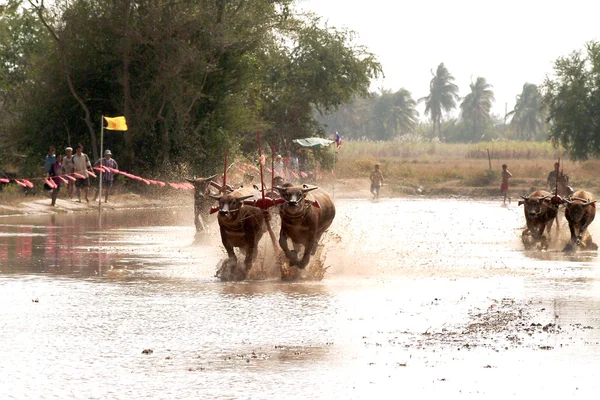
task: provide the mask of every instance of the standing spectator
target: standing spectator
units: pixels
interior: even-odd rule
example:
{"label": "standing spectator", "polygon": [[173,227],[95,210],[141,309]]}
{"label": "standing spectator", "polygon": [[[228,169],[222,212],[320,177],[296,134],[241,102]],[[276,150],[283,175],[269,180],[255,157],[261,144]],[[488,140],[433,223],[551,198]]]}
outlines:
{"label": "standing spectator", "polygon": [[[102,184],[104,192],[105,198],[105,203],[107,203],[110,192],[113,184],[114,176],[114,172],[110,170],[106,172],[102,172]],[[95,162],[94,166],[99,166],[100,164],[105,167],[116,169],[118,169],[118,165],[116,160],[112,159],[112,155],[111,151],[107,149],[104,153],[104,158],[99,160]],[[97,187],[94,198],[94,202],[98,197],[98,189]]]}
{"label": "standing spectator", "polygon": [[[71,147],[67,147],[65,150],[66,155],[63,157],[62,164],[62,174],[71,174],[74,172],[73,155],[73,150]],[[74,184],[72,180],[68,180],[67,186],[68,196],[70,200],[72,198],[74,189]]]}
{"label": "standing spectator", "polygon": [[502,173],[501,194],[505,195],[504,196],[504,199],[503,204],[506,204],[506,202],[507,196],[508,198],[510,204],[511,198],[506,195],[507,194],[509,186],[509,180],[512,176],[512,175],[507,169],[507,165],[503,163],[502,168]]}
{"label": "standing spectator", "polygon": [[556,186],[557,176],[557,174],[560,179],[560,176],[559,171],[560,165],[557,161],[554,165],[554,170],[550,172],[547,178],[547,182],[548,188],[552,191],[550,192],[554,192]]}
{"label": "standing spectator", "polygon": [[56,206],[56,201],[61,185],[62,181],[59,177],[62,173],[63,156],[59,154],[56,158],[55,162],[50,167],[49,175],[52,179],[56,186],[56,187],[52,189],[51,200],[51,206]]}
{"label": "standing spectator", "polygon": [[277,155],[275,160],[274,167],[275,172],[275,176],[279,176],[284,177],[283,170],[284,172],[284,164],[282,160],[282,156],[281,155]]}
{"label": "standing spectator", "polygon": [[83,186],[86,202],[89,202],[88,194],[90,185],[88,171],[91,167],[91,164],[89,158],[83,151],[83,147],[80,143],[75,147],[76,154],[73,156],[74,172],[84,176],[84,178],[77,178],[76,183],[77,194],[78,198],[78,202],[81,202],[81,189]]}
{"label": "standing spectator", "polygon": [[44,167],[46,174],[46,176],[49,176],[50,170],[53,164],[56,160],[55,149],[53,146],[50,146],[47,155],[45,159],[45,163]]}
{"label": "standing spectator", "polygon": [[377,163],[374,167],[374,171],[372,172],[370,176],[371,184],[370,191],[373,195],[374,200],[379,198],[379,196],[380,188],[383,183],[383,175],[381,171],[380,172],[380,167]]}

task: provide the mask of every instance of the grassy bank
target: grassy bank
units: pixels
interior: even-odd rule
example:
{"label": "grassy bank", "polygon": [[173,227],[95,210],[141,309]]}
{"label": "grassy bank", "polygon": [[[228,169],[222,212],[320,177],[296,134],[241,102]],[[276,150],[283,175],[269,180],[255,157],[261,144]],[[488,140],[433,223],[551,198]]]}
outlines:
{"label": "grassy bank", "polygon": [[[379,142],[351,142],[345,143],[338,155],[336,170],[337,177],[342,179],[359,178],[367,178],[376,163],[380,164],[391,191],[390,195],[409,194],[427,192],[435,194],[462,194],[466,192],[470,195],[490,195],[499,192],[501,165],[506,163],[513,176],[511,183],[512,191],[522,194],[534,189],[545,188],[547,175],[553,168],[553,164],[564,151],[554,148],[550,143],[524,142],[503,142],[468,144]],[[562,159],[562,168],[570,177],[572,185],[575,189],[586,189],[596,193],[600,193],[600,160],[591,160],[584,162],[572,162],[567,159]],[[488,158],[488,148],[492,167]]]}

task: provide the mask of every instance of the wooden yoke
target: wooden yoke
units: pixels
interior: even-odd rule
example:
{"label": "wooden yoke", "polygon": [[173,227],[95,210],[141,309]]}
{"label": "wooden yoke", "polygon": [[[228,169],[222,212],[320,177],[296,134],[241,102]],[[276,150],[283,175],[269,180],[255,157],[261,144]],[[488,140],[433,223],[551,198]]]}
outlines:
{"label": "wooden yoke", "polygon": [[[267,230],[272,241],[273,247],[275,252],[277,252],[279,247],[274,233],[271,227],[270,223],[270,219],[269,208],[275,205],[272,199],[266,199],[265,194],[263,171],[262,154],[260,138],[260,131],[257,131],[258,152],[259,158],[259,168],[261,184],[261,199],[257,201],[255,206],[259,208],[263,211],[265,218],[265,222]],[[271,150],[274,152],[274,149]]]}

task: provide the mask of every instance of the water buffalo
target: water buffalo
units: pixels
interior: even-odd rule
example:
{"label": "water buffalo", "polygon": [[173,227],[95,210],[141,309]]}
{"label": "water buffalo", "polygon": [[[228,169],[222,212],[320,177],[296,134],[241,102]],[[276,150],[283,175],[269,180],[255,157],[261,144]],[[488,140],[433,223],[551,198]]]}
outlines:
{"label": "water buffalo", "polygon": [[568,222],[571,236],[569,244],[565,247],[565,251],[575,250],[575,246],[581,246],[591,249],[596,249],[599,247],[592,242],[592,238],[587,231],[587,229],[594,219],[596,211],[596,200],[592,194],[583,190],[578,190],[570,197],[565,200],[566,205],[565,212],[565,216]]}
{"label": "water buffalo", "polygon": [[213,179],[217,176],[215,175],[205,178],[198,178],[190,179],[186,178],[186,180],[194,185],[195,192],[194,195],[194,221],[196,229],[196,232],[200,232],[205,231],[206,227],[202,218],[202,214],[207,213],[210,209],[211,200],[206,197],[210,194],[209,186],[212,179]]}
{"label": "water buffalo", "polygon": [[237,264],[237,259],[234,251],[234,247],[240,248],[245,254],[244,264],[245,268],[240,276],[236,276],[236,279],[245,279],[252,266],[252,261],[256,258],[257,252],[258,244],[266,229],[263,211],[258,208],[244,203],[254,196],[249,188],[242,188],[229,193],[217,196],[211,195],[209,196],[219,201],[219,205],[213,209],[218,212],[218,221],[220,229],[222,243],[226,250],[229,258],[226,266],[231,269],[235,268]]}
{"label": "water buffalo", "polygon": [[[302,269],[308,265],[311,255],[315,254],[319,240],[323,234],[330,226],[335,216],[335,207],[332,200],[326,192],[315,187],[286,185],[282,187],[278,186],[276,188],[281,195],[283,201],[280,208],[281,226],[279,243],[290,263]],[[304,245],[304,253],[302,259],[298,260],[298,253],[300,245]],[[288,237],[292,242],[295,250],[290,250],[288,246]]]}
{"label": "water buffalo", "polygon": [[524,212],[527,224],[527,228],[523,233],[523,240],[526,245],[526,237],[530,236],[536,241],[541,241],[543,247],[547,247],[547,242],[543,236],[544,231],[547,227],[549,236],[553,221],[557,216],[557,212],[558,206],[552,204],[551,199],[552,195],[548,192],[543,190],[536,190],[527,197],[521,196],[523,200],[519,201],[518,205],[524,205]]}

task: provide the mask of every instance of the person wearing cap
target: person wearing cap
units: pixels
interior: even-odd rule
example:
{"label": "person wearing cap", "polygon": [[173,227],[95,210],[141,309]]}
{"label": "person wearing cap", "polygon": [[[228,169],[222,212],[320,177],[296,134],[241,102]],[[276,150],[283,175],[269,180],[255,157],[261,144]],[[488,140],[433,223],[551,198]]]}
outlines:
{"label": "person wearing cap", "polygon": [[86,202],[89,202],[88,194],[90,185],[88,171],[91,167],[91,163],[87,154],[83,153],[83,146],[80,144],[78,144],[75,149],[76,153],[73,157],[74,172],[84,176],[84,178],[77,178],[75,183],[77,191],[78,202],[81,202],[81,189],[83,186]]}
{"label": "person wearing cap", "polygon": [[[113,184],[114,178],[114,171],[110,170],[102,172],[102,184],[105,200],[106,204]],[[94,165],[96,167],[100,165],[113,169],[118,169],[118,163],[112,157],[112,152],[107,149],[104,153],[104,158],[96,161]],[[94,198],[94,202],[98,197],[98,193],[99,189],[97,188]]]}
{"label": "person wearing cap", "polygon": [[[71,175],[74,171],[73,154],[73,150],[70,146],[65,149],[65,155],[62,162],[62,175]],[[69,199],[73,198],[74,185],[72,181],[68,179],[67,187],[67,191]]]}
{"label": "person wearing cap", "polygon": [[284,164],[282,160],[282,156],[281,155],[277,155],[275,159],[274,166],[275,176],[279,176],[284,177],[284,173],[283,175],[284,169]]}

